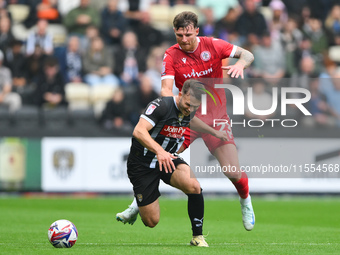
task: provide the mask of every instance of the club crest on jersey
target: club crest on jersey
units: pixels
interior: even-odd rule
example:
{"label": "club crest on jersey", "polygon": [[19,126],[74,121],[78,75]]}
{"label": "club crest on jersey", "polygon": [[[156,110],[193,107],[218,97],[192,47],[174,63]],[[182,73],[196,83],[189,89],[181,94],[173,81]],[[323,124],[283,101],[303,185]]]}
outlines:
{"label": "club crest on jersey", "polygon": [[179,112],[178,118],[178,122],[181,123],[184,117],[184,114],[180,113]]}
{"label": "club crest on jersey", "polygon": [[183,63],[186,63],[186,58],[182,58]]}
{"label": "club crest on jersey", "polygon": [[203,51],[200,56],[203,61],[207,61],[210,60],[211,56],[210,52],[208,51]]}
{"label": "club crest on jersey", "polygon": [[156,105],[152,104],[150,104],[145,113],[147,115],[148,115],[152,114],[155,109],[156,109]]}
{"label": "club crest on jersey", "polygon": [[143,198],[143,195],[141,194],[137,194],[136,196],[139,202],[142,202]]}

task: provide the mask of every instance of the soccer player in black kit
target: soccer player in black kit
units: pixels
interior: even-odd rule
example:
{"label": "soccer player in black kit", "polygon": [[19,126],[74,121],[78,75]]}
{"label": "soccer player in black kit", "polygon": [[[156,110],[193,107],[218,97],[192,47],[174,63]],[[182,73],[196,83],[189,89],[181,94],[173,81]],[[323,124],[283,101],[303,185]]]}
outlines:
{"label": "soccer player in black kit", "polygon": [[160,195],[159,189],[159,184],[160,180],[184,192],[188,197],[188,213],[192,225],[193,237],[190,244],[195,246],[208,247],[202,233],[204,210],[204,201],[200,185],[187,163],[182,159],[174,154],[181,146],[184,140],[183,134],[190,122],[190,128],[210,133],[221,139],[227,139],[227,135],[222,132],[217,132],[194,116],[196,111],[200,105],[201,95],[204,94],[204,85],[196,80],[187,80],[178,96],[170,97],[162,97],[155,100],[150,103],[142,115],[133,132],[132,144],[127,163],[127,168],[128,176],[133,186],[134,196],[136,197],[140,215],[143,222],[146,226],[153,228],[158,224],[160,216],[160,209],[158,199]]}

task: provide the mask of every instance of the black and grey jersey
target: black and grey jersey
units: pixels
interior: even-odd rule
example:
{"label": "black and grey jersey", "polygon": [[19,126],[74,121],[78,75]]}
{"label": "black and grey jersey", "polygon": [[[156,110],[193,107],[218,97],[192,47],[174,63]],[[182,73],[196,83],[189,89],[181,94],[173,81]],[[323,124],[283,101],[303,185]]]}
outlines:
{"label": "black and grey jersey", "polygon": [[[150,136],[159,144],[161,145],[164,150],[170,153],[175,153],[180,147],[184,141],[184,137],[183,135],[186,129],[189,125],[190,119],[195,115],[184,116],[177,107],[174,97],[162,97],[156,99],[150,103],[140,117],[148,121],[153,127],[149,132]],[[133,160],[137,160],[141,164],[151,168],[155,168],[157,161],[156,155],[143,146],[137,139],[133,137],[132,142],[130,157]]]}

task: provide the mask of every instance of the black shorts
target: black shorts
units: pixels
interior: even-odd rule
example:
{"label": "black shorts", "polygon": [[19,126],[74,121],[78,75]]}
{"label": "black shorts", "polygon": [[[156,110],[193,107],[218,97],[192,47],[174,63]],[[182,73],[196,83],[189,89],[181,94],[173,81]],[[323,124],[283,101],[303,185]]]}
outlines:
{"label": "black shorts", "polygon": [[[158,161],[155,168],[151,168],[141,165],[137,160],[131,159],[129,156],[127,163],[127,171],[129,179],[133,186],[134,196],[136,197],[138,206],[144,206],[150,204],[156,200],[160,196],[159,187],[160,179],[165,183],[170,185],[170,180],[173,173],[165,173],[164,168],[162,172],[159,169]],[[175,167],[181,164],[189,165],[181,158],[179,157],[173,160]]]}

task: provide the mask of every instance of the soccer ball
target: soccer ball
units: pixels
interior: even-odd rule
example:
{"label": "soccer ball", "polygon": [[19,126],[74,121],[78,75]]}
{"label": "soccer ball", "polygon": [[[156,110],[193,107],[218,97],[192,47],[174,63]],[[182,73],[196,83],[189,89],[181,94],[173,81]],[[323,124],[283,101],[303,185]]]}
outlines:
{"label": "soccer ball", "polygon": [[73,223],[67,220],[63,219],[56,221],[52,223],[48,231],[48,238],[50,242],[54,247],[59,248],[70,248],[74,245],[77,240],[78,236],[78,232],[77,229]]}

